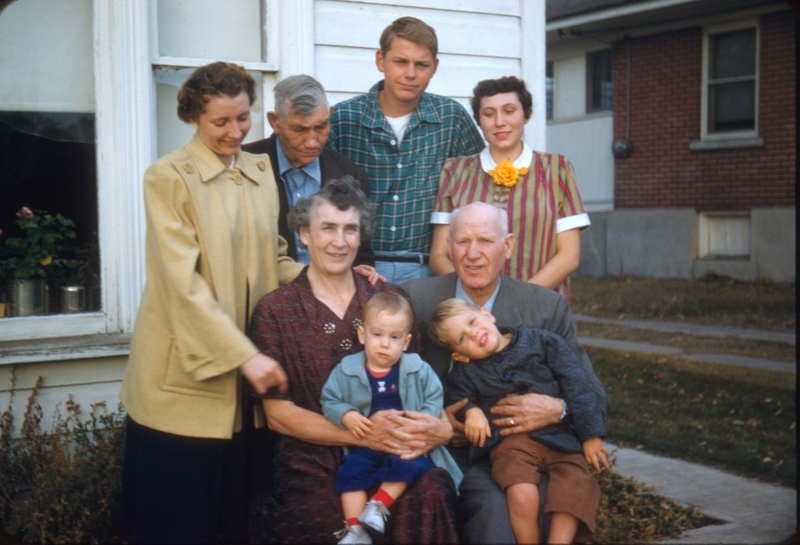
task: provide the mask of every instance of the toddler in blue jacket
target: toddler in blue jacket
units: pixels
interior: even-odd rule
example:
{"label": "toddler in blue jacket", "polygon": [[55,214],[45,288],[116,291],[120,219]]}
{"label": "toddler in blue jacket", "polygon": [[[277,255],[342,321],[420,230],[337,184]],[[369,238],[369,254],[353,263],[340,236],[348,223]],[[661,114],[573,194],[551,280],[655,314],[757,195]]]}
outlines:
{"label": "toddler in blue jacket", "polygon": [[[409,303],[402,295],[388,291],[373,296],[364,307],[363,324],[357,327],[359,340],[366,350],[346,357],[332,371],[323,388],[321,398],[323,414],[332,422],[348,429],[359,439],[363,439],[373,426],[368,417],[381,410],[416,411],[440,417],[443,411],[443,387],[432,368],[417,355],[404,353],[410,342],[414,315]],[[458,488],[462,475],[455,462],[442,446],[428,454],[406,461],[395,455],[364,448],[350,448],[337,472],[336,493],[340,494],[347,525],[339,544],[372,543],[368,532],[382,536],[390,507],[409,485],[434,466],[448,469]],[[366,490],[380,484],[378,491],[367,501]]]}

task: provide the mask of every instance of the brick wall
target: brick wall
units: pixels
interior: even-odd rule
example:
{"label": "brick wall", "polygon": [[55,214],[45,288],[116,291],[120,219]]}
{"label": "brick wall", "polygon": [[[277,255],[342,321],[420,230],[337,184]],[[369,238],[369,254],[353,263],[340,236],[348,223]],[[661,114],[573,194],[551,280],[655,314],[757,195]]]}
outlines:
{"label": "brick wall", "polygon": [[[689,142],[700,138],[702,63],[702,28],[694,28],[631,40],[631,110],[630,139],[633,144],[633,153],[628,159],[615,159],[615,209],[691,207],[700,211],[717,210],[747,210],[752,207],[795,206],[796,132],[795,91],[795,43],[797,20],[790,11],[762,16],[760,30],[759,134],[766,140],[764,147],[727,150],[689,151]],[[614,46],[614,139],[624,139],[626,128],[626,44],[618,41]]]}

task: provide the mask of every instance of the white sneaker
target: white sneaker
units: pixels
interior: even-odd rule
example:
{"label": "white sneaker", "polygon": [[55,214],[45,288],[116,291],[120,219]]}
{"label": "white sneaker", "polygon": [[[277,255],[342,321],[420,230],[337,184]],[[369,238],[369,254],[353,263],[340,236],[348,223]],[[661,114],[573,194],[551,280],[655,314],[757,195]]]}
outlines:
{"label": "white sneaker", "polygon": [[371,537],[363,526],[359,525],[354,525],[352,526],[346,526],[346,528],[335,533],[335,536],[342,538],[338,541],[338,545],[370,545],[373,543]]}
{"label": "white sneaker", "polygon": [[358,521],[372,531],[378,534],[384,534],[385,528],[385,522],[389,514],[389,511],[381,501],[370,500],[367,504],[362,514],[358,517]]}

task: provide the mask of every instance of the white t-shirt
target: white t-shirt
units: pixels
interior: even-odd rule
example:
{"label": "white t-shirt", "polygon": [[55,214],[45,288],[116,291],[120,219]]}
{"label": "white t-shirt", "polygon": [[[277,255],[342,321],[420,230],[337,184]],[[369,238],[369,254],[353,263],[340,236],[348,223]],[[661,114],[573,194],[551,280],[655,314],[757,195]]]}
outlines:
{"label": "white t-shirt", "polygon": [[410,113],[403,116],[394,118],[386,116],[387,121],[392,128],[397,138],[399,146],[402,142],[406,128],[410,120],[412,113]]}

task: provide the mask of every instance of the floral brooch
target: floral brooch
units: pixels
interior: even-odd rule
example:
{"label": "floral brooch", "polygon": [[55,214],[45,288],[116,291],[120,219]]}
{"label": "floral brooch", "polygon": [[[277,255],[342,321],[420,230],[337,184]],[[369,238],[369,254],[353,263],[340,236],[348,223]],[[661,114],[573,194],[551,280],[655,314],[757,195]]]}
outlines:
{"label": "floral brooch", "polygon": [[524,167],[519,169],[516,169],[510,160],[506,159],[497,165],[494,170],[490,170],[489,173],[495,183],[502,186],[509,187],[513,187],[519,179],[519,177],[528,173],[528,169]]}

